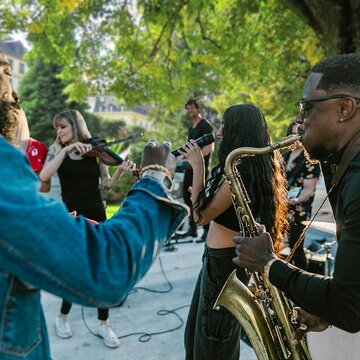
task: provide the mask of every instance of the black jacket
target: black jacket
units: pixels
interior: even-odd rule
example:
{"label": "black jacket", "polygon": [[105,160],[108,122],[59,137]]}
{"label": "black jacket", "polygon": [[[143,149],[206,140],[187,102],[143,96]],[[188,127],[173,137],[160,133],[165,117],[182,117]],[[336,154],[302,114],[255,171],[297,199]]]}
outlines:
{"label": "black jacket", "polygon": [[[274,262],[270,269],[270,282],[281,290],[292,300],[303,309],[348,332],[360,332],[360,152],[349,165],[340,183],[333,191],[330,197],[330,201],[332,206],[337,227],[337,233],[338,247],[335,262],[335,270],[332,278],[314,274],[307,273],[281,261]],[[333,170],[339,161],[340,154],[336,154],[322,164],[326,185],[329,190]]]}

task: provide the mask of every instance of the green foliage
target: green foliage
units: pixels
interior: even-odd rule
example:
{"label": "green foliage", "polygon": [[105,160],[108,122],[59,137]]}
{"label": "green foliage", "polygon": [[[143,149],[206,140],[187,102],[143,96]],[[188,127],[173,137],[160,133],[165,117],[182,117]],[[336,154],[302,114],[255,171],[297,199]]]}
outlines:
{"label": "green foliage", "polygon": [[118,138],[124,136],[126,136],[122,134],[122,129],[126,129],[126,122],[122,120],[110,121],[102,120],[100,132],[99,130],[98,135],[99,136],[110,139],[111,138]]}
{"label": "green foliage", "polygon": [[113,204],[115,205],[109,204],[108,204],[106,209],[106,213],[107,219],[110,219],[119,209],[119,204]]}
{"label": "green foliage", "polygon": [[[96,1],[74,0],[13,0],[6,6],[0,4],[0,14],[3,29],[21,29],[29,32],[29,38],[33,43],[32,56],[61,64],[62,70],[59,78],[66,83],[65,92],[71,99],[82,100],[90,93],[100,89],[116,94],[118,98],[128,104],[146,104],[172,112],[182,108],[185,98],[194,95],[203,99],[221,114],[227,107],[236,103],[247,102],[255,103],[263,109],[275,138],[282,136],[289,120],[294,117],[297,111],[294,105],[300,94],[304,79],[312,65],[324,56],[314,32],[309,28],[289,10],[275,0],[139,0],[135,2],[122,0],[100,0]],[[177,136],[176,132],[171,125],[172,135]]]}
{"label": "green foliage", "polygon": [[23,107],[27,116],[32,137],[44,142],[48,145],[52,144],[56,137],[52,122],[55,115],[69,108],[73,108],[79,110],[84,116],[90,131],[96,134],[100,128],[100,123],[98,118],[94,115],[86,112],[87,106],[85,103],[80,103],[73,101],[69,101],[68,97],[63,93],[64,85],[57,75],[62,71],[58,65],[49,63],[44,63],[38,60],[31,60],[29,70],[24,77],[19,88],[19,96]]}

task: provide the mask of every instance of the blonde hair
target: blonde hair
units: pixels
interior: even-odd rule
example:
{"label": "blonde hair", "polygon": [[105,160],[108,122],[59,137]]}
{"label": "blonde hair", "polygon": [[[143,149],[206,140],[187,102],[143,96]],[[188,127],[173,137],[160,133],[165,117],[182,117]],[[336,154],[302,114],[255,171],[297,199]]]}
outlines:
{"label": "blonde hair", "polygon": [[54,117],[53,124],[54,128],[57,128],[59,120],[65,119],[71,124],[74,132],[74,136],[76,141],[83,141],[92,137],[89,131],[86,123],[83,117],[79,111],[75,110],[67,110],[58,114]]}

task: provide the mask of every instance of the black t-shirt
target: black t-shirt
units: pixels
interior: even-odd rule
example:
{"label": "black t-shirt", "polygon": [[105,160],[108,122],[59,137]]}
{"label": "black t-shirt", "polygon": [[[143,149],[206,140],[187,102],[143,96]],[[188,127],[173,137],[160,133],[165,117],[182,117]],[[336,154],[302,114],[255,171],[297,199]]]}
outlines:
{"label": "black t-shirt", "polygon": [[85,157],[80,160],[73,160],[67,155],[58,170],[58,174],[61,186],[62,198],[70,212],[75,210],[80,214],[84,214],[85,209],[95,207],[103,207],[99,184],[100,172],[96,157]]}
{"label": "black t-shirt", "polygon": [[[197,139],[202,136],[209,133],[213,133],[214,130],[212,126],[207,120],[203,119],[201,119],[200,123],[198,123],[196,127],[190,127],[188,131],[188,141],[192,139]],[[210,154],[204,157],[206,173],[208,170],[210,156]]]}

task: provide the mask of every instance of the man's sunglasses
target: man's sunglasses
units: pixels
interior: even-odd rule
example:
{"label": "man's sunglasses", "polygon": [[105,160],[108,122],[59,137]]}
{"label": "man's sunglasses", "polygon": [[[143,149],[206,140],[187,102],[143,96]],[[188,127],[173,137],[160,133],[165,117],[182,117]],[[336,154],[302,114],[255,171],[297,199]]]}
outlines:
{"label": "man's sunglasses", "polygon": [[355,97],[350,95],[342,94],[336,94],[338,95],[321,96],[321,97],[305,99],[300,99],[302,100],[298,102],[299,112],[300,110],[301,121],[304,121],[305,119],[316,102],[321,102],[326,101],[332,99],[339,99],[350,98],[354,99],[357,104],[360,103],[360,98]]}

